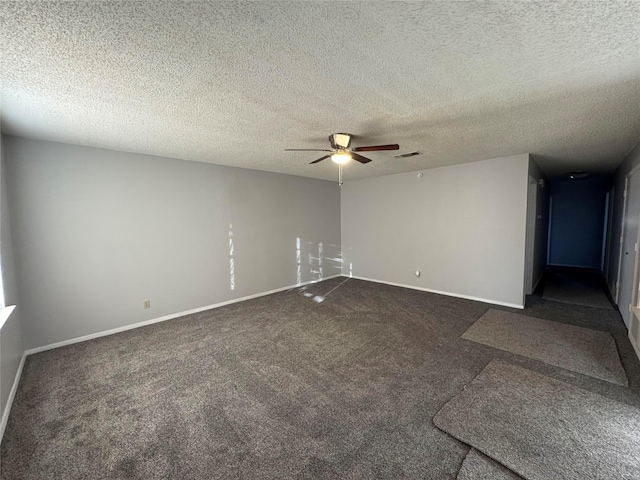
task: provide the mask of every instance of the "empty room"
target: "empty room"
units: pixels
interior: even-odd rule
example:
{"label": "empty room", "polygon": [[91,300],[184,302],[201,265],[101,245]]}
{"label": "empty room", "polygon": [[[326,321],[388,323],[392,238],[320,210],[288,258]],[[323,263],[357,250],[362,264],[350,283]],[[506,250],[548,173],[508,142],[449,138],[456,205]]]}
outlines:
{"label": "empty room", "polygon": [[0,3],[0,473],[2,480],[157,479],[281,479],[638,480],[640,472],[640,0],[463,1],[210,1],[21,1]]}

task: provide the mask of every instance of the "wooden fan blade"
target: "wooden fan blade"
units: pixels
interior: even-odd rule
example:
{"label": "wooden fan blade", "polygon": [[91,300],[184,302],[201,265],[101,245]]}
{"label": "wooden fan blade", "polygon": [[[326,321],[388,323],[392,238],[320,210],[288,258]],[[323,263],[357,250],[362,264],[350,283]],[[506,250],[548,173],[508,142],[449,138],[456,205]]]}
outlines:
{"label": "wooden fan blade", "polygon": [[286,151],[322,151],[329,152],[333,150],[328,149],[283,149]]}
{"label": "wooden fan blade", "polygon": [[366,146],[353,148],[352,151],[357,152],[379,151],[388,150],[398,150],[400,145],[396,144],[388,144],[388,145]]}
{"label": "wooden fan blade", "polygon": [[351,158],[361,163],[367,163],[371,162],[371,159],[364,157],[356,153],[352,152],[350,152]]}
{"label": "wooden fan blade", "polygon": [[310,162],[310,164],[314,164],[319,162],[325,159],[330,157],[332,155],[328,155],[324,156],[314,161]]}

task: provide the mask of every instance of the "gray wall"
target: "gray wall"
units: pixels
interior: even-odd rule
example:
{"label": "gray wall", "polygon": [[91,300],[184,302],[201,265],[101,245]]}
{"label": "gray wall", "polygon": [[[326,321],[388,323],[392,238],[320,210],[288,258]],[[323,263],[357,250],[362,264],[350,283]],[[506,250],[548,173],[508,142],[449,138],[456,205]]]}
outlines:
{"label": "gray wall", "polygon": [[584,179],[567,179],[555,180],[551,182],[552,213],[551,213],[549,249],[549,264],[601,269],[602,248],[605,213],[605,201],[609,183],[608,179],[598,178],[586,178]]}
{"label": "gray wall", "polygon": [[[348,182],[342,186],[342,218],[343,274],[461,296],[483,299],[489,302],[523,306],[527,190],[529,155],[520,155],[422,171],[423,177],[417,179],[417,172]],[[416,279],[415,270],[421,270],[421,277]]]}
{"label": "gray wall", "polygon": [[[18,370],[24,350],[23,348],[22,333],[20,318],[21,311],[18,307],[13,312],[0,331],[0,418],[4,412],[8,398]],[[0,134],[0,255],[5,301],[5,305],[14,305],[18,304],[14,267],[12,241],[9,221],[6,184],[4,170],[4,160],[2,138]]]}
{"label": "gray wall", "polygon": [[[338,183],[208,164],[24,139],[5,137],[5,156],[21,311],[26,348],[33,348],[128,325],[340,273],[340,195]],[[233,291],[231,287],[230,229],[233,242]],[[145,298],[151,301],[151,309],[142,309]],[[298,269],[298,238],[301,262]]]}

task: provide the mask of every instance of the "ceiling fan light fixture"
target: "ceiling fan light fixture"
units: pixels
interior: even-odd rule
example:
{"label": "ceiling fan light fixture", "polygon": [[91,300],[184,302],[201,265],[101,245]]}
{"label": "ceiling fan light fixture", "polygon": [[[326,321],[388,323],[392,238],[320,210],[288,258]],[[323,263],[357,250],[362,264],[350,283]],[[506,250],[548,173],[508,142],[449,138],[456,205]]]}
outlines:
{"label": "ceiling fan light fixture", "polygon": [[[333,162],[341,166],[352,160],[356,161],[362,164],[370,163],[372,160],[360,154],[364,152],[371,152],[399,150],[399,144],[372,145],[366,146],[361,146],[354,148],[350,148],[352,135],[344,133],[336,133],[329,136],[329,140],[331,145],[331,149],[306,148],[300,149],[285,149],[285,151],[308,151],[330,152],[315,160],[310,162],[310,164],[316,164],[330,157]],[[406,155],[418,154],[417,152]]]}
{"label": "ceiling fan light fixture", "polygon": [[331,155],[331,160],[337,164],[344,164],[348,162],[352,158],[350,154],[347,152],[338,152]]}

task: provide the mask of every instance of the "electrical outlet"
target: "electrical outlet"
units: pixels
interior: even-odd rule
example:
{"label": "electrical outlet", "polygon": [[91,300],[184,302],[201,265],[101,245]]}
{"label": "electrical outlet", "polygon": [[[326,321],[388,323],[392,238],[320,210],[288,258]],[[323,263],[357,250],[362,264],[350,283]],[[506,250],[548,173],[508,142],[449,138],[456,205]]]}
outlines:
{"label": "electrical outlet", "polygon": [[145,300],[144,303],[144,309],[146,309],[150,308],[150,300]]}

